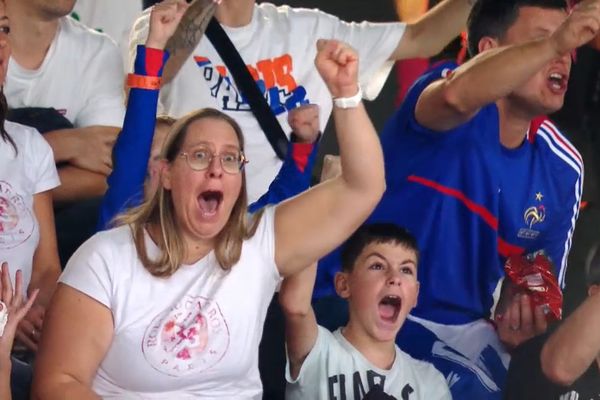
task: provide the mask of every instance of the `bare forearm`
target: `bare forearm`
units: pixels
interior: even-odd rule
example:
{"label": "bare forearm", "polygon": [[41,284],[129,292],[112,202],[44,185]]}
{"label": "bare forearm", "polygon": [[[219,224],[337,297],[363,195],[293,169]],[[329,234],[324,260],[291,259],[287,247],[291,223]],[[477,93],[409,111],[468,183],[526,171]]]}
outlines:
{"label": "bare forearm", "polygon": [[77,144],[77,138],[74,136],[79,133],[77,129],[62,129],[45,133],[44,137],[51,147],[53,151],[55,162],[66,162],[73,158],[77,152],[78,145]]}
{"label": "bare forearm", "polygon": [[482,107],[508,95],[521,86],[545,65],[558,56],[549,40],[540,40],[517,46],[510,46],[491,50],[484,53],[457,69],[447,82],[447,89],[450,94],[450,98],[456,98],[456,102],[463,110],[476,110]]}
{"label": "bare forearm", "polygon": [[399,45],[391,58],[395,60],[418,57],[430,57],[436,55],[465,28],[466,23],[472,4],[475,0],[445,0],[429,11],[415,22],[408,25]]}
{"label": "bare forearm", "polygon": [[415,114],[417,121],[422,125],[430,129],[442,132],[450,130],[464,123],[473,117],[483,106],[494,102],[508,95],[524,83],[549,61],[558,56],[549,40],[541,40],[521,45],[491,49],[486,51],[455,70],[450,76],[432,83],[421,94],[416,105]]}
{"label": "bare forearm", "polygon": [[339,145],[342,171],[341,177],[348,188],[357,193],[371,194],[379,199],[385,188],[385,182],[382,151],[377,134],[366,112],[362,102],[358,107],[350,109],[342,109],[335,107],[333,112]]}
{"label": "bare forearm", "polygon": [[290,367],[290,373],[293,379],[297,377],[304,361],[314,346],[318,333],[317,322],[311,304],[311,300],[316,274],[317,265],[313,264],[312,266],[300,272],[289,277],[284,280],[280,291],[279,298],[285,318],[286,330],[286,345]]}
{"label": "bare forearm", "polygon": [[113,144],[121,128],[120,127],[102,126],[97,125],[79,128],[59,130],[48,132],[43,136],[48,142],[53,150],[55,161],[77,166],[93,171],[100,172],[109,173],[108,167],[104,167],[102,163],[111,166],[110,157]]}
{"label": "bare forearm", "polygon": [[407,23],[416,21],[428,10],[429,0],[395,0],[395,6],[396,10],[399,20]]}
{"label": "bare forearm", "polygon": [[64,203],[96,197],[103,195],[107,188],[106,177],[102,174],[93,172],[72,166],[64,166],[58,170],[61,183],[62,184],[53,191],[53,197],[55,202]]}
{"label": "bare forearm", "polygon": [[560,384],[569,385],[585,372],[600,353],[600,311],[600,293],[596,293],[590,297],[567,318],[557,330],[548,340],[543,347],[541,358],[543,371],[550,379]]}
{"label": "bare forearm", "polygon": [[35,303],[47,308],[50,302],[53,293],[56,288],[57,282],[60,275],[60,267],[56,266],[57,267],[49,267],[42,273],[35,274],[35,269],[27,291],[29,293],[36,289],[40,289]]}
{"label": "bare forearm", "polygon": [[11,369],[12,365],[11,360],[9,355],[2,355],[2,357],[0,360],[0,398],[10,400],[11,398],[11,389],[10,385]]}
{"label": "bare forearm", "polygon": [[286,278],[282,283],[278,298],[283,311],[286,316],[291,316],[295,315],[304,316],[308,314],[312,307],[311,304],[312,294],[316,277],[317,264],[314,264],[309,267],[297,273]]}

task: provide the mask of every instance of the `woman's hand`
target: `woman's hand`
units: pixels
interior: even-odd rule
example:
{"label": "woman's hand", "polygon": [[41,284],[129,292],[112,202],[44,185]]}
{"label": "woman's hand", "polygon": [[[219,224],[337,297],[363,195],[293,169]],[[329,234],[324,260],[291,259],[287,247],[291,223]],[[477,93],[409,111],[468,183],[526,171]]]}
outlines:
{"label": "woman's hand", "polygon": [[0,300],[2,301],[0,313],[6,315],[8,319],[0,336],[0,357],[4,358],[8,358],[10,354],[17,329],[18,324],[26,315],[32,306],[38,294],[38,290],[33,291],[30,297],[25,304],[23,294],[22,270],[17,270],[16,274],[14,291],[12,284],[8,265],[5,261],[1,266],[0,281]]}
{"label": "woman's hand", "polygon": [[150,18],[149,34],[145,46],[149,48],[164,50],[168,41],[175,31],[185,12],[189,6],[187,2],[183,0],[165,0],[152,7]]}
{"label": "woman's hand", "polygon": [[318,52],[315,61],[316,67],[331,93],[334,98],[341,97],[351,97],[357,94],[358,90],[358,68],[359,62],[357,52],[347,44],[334,40],[327,40],[321,39],[317,41]]}

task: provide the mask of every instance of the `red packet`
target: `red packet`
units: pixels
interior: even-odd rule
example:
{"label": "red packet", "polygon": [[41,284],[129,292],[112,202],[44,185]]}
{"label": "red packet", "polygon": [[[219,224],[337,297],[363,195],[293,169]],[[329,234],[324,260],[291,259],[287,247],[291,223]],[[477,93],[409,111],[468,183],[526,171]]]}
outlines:
{"label": "red packet", "polygon": [[547,321],[558,320],[562,319],[562,310],[563,296],[556,277],[553,273],[554,267],[549,259],[542,250],[528,255],[517,255],[509,257],[506,262],[504,268],[508,279],[531,297],[532,309],[542,305]]}

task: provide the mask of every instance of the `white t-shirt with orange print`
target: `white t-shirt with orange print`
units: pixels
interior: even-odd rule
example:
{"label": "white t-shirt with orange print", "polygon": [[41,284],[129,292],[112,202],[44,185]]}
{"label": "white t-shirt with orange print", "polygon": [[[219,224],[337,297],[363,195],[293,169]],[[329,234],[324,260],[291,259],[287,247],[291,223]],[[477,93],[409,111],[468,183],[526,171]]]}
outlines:
{"label": "white t-shirt with orange print", "polygon": [[[347,43],[357,50],[359,57],[359,80],[366,99],[376,98],[383,85],[393,64],[388,59],[396,48],[405,31],[405,23],[346,23],[335,17],[318,10],[293,8],[286,6],[277,7],[269,3],[255,5],[252,21],[246,26],[235,28],[223,27],[242,58],[246,63],[286,134],[291,132],[287,119],[287,111],[304,104],[311,103],[320,105],[320,127],[323,132],[332,111],[331,95],[314,65],[317,39],[336,39]],[[248,182],[249,203],[256,201],[267,189],[281,165],[250,109],[248,103],[243,99],[214,47],[204,36],[190,58],[184,65],[172,82],[161,89],[159,112],[177,117],[199,108],[210,107],[224,111],[239,123],[245,136],[246,154],[250,162],[246,167]],[[130,42],[130,70],[135,58],[136,45],[144,43],[148,33],[149,13],[147,10],[135,23]]]}

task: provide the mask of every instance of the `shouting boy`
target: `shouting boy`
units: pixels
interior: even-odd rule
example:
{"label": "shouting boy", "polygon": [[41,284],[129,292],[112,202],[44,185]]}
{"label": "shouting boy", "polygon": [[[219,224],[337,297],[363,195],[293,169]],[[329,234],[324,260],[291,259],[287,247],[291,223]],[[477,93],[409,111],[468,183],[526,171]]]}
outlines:
{"label": "shouting boy", "polygon": [[347,242],[342,253],[342,271],[335,276],[335,287],[338,295],[348,301],[350,318],[348,324],[332,333],[317,324],[311,305],[311,297],[315,273],[314,268],[285,280],[280,291],[280,300],[286,319],[286,337],[288,358],[286,400],[303,399],[400,399],[405,400],[428,399],[452,399],[443,376],[432,365],[412,358],[400,350],[395,344],[396,335],[416,302],[419,286],[417,279],[418,250],[415,238],[404,229],[392,224],[373,224],[364,226],[357,230]]}

